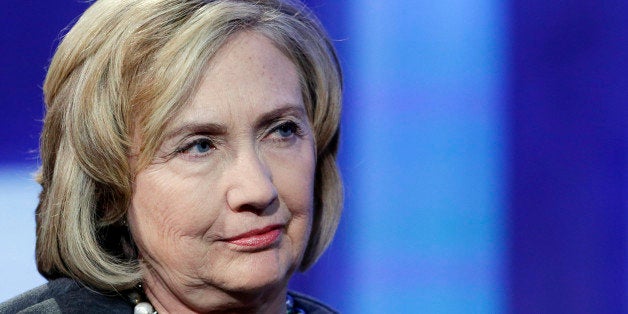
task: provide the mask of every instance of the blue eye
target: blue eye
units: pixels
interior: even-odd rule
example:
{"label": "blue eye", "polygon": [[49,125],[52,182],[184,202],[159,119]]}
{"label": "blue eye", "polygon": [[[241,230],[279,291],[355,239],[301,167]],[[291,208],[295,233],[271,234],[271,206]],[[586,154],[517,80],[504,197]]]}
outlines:
{"label": "blue eye", "polygon": [[178,151],[181,153],[185,153],[195,155],[202,155],[207,153],[215,147],[212,141],[206,138],[201,138],[193,141]]}
{"label": "blue eye", "polygon": [[276,127],[275,131],[279,134],[280,138],[281,137],[287,138],[293,135],[297,132],[298,126],[293,122],[286,122]]}
{"label": "blue eye", "polygon": [[193,148],[195,148],[199,153],[203,153],[207,152],[213,147],[212,143],[208,140],[197,140],[192,147]]}

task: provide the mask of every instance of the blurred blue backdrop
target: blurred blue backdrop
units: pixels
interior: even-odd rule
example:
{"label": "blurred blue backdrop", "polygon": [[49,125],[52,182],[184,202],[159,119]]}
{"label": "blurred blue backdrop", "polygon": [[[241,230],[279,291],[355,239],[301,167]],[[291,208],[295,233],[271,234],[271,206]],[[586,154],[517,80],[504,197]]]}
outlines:
{"label": "blurred blue backdrop", "polygon": [[[628,4],[620,1],[603,2],[519,0],[361,1],[310,0],[306,3],[316,12],[336,43],[344,70],[346,89],[340,162],[346,187],[346,209],[335,241],[313,270],[295,277],[292,287],[314,295],[346,313],[387,313],[401,311],[412,313],[628,313],[628,19]],[[3,0],[1,6],[0,85],[0,218],[3,283],[0,287],[0,301],[45,281],[37,275],[34,264],[34,211],[38,189],[30,177],[37,166],[37,140],[43,114],[41,89],[46,67],[63,30],[90,4],[76,0],[53,1]]]}

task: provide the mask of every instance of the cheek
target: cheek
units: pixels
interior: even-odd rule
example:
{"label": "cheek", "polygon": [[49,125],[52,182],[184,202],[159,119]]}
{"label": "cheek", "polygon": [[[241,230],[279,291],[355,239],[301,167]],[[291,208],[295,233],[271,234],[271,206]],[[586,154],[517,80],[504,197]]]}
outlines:
{"label": "cheek", "polygon": [[206,208],[201,208],[199,204],[207,204],[207,194],[199,192],[197,182],[188,178],[182,178],[164,169],[141,172],[136,178],[131,206],[128,215],[128,219],[136,242],[141,246],[170,245],[176,243],[178,239],[186,237],[198,237],[204,234],[214,218]]}
{"label": "cheek", "polygon": [[279,154],[273,157],[272,173],[273,181],[277,188],[279,195],[286,204],[289,210],[295,215],[305,214],[310,216],[313,209],[314,179],[315,175],[315,159],[313,145],[304,145],[297,153],[286,155]]}
{"label": "cheek", "polygon": [[314,205],[315,158],[313,145],[304,145],[297,153],[276,155],[272,157],[272,176],[282,202],[284,202],[292,217],[288,231],[288,235],[295,245],[296,254],[302,254],[309,239],[312,226]]}

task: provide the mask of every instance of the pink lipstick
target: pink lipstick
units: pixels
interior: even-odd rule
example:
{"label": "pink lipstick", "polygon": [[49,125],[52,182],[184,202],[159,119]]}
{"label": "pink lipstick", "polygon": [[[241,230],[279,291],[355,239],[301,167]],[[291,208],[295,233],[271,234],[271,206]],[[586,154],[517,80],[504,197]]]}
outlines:
{"label": "pink lipstick", "polygon": [[282,225],[273,225],[260,229],[256,229],[236,236],[228,239],[227,238],[226,242],[236,245],[251,248],[262,248],[267,247],[273,244],[278,239],[282,232]]}

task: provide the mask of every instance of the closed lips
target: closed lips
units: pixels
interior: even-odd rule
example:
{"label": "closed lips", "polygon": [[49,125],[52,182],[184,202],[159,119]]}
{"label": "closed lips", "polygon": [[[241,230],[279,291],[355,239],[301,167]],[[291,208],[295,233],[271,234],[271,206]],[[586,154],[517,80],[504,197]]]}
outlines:
{"label": "closed lips", "polygon": [[273,225],[260,229],[255,229],[225,240],[225,241],[239,246],[256,247],[266,246],[274,243],[281,234],[283,227],[282,225]]}

